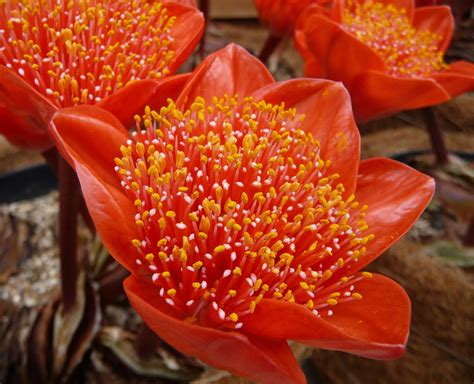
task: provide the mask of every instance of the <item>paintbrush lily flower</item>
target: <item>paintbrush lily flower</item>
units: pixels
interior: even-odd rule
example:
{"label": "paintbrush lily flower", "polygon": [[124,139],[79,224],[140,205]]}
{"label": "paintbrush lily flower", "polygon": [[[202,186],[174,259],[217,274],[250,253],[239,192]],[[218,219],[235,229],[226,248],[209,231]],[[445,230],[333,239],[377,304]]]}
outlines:
{"label": "paintbrush lily flower", "polygon": [[10,0],[0,2],[0,133],[14,144],[26,148],[44,150],[53,144],[47,134],[47,125],[53,113],[59,108],[82,104],[95,104],[122,115],[129,115],[132,110],[143,108],[143,99],[128,97],[126,104],[118,104],[115,94],[127,84],[136,83],[129,91],[140,96],[150,91],[150,84],[145,79],[156,80],[173,74],[179,66],[191,53],[200,39],[205,24],[200,12],[194,8],[180,3],[191,3],[187,1],[114,1],[110,0],[66,1],[34,0],[30,1]]}
{"label": "paintbrush lily flower", "polygon": [[410,301],[404,290],[389,278],[361,270],[408,230],[431,199],[434,187],[432,179],[400,163],[380,158],[359,162],[359,134],[353,118],[348,93],[341,84],[326,80],[298,79],[276,84],[265,67],[241,47],[231,45],[205,59],[182,85],[168,87],[169,98],[153,98],[141,115],[137,115],[132,133],[110,113],[94,106],[80,106],[57,111],[49,128],[59,149],[77,172],[88,207],[101,238],[112,255],[132,273],[123,283],[131,304],[152,330],[175,348],[206,363],[260,383],[305,383],[305,378],[287,343],[288,338],[316,347],[338,350],[378,359],[398,358],[404,351],[410,324]]}
{"label": "paintbrush lily flower", "polygon": [[364,121],[389,115],[404,110],[432,106],[446,101],[460,94],[474,89],[474,65],[463,60],[448,64],[444,62],[443,55],[450,42],[454,26],[453,18],[449,7],[437,6],[414,8],[413,0],[396,0],[342,1],[336,0],[333,4],[331,16],[326,15],[323,10],[313,7],[302,15],[295,36],[297,46],[305,60],[305,75],[312,77],[320,77],[341,81],[350,92],[355,116],[357,120]]}
{"label": "paintbrush lily flower", "polygon": [[254,0],[254,4],[258,12],[259,17],[263,24],[267,25],[273,35],[279,37],[283,37],[292,35],[298,18],[305,8],[311,4],[319,4],[321,5],[330,3],[330,0]]}

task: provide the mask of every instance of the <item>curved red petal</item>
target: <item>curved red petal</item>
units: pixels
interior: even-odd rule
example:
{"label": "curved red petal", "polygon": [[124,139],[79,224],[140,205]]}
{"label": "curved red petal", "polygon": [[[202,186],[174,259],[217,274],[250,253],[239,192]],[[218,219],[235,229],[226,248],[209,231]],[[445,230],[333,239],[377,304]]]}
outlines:
{"label": "curved red petal", "polygon": [[439,49],[444,53],[447,49],[451,40],[454,28],[454,19],[450,7],[446,6],[434,6],[430,7],[415,8],[414,14],[413,25],[417,31],[427,30],[438,35],[441,39],[438,45]]}
{"label": "curved red petal", "polygon": [[264,299],[258,304],[254,313],[246,318],[243,329],[247,332],[274,338],[285,338],[297,340],[303,343],[320,348],[343,351],[375,359],[392,359],[400,357],[403,353],[408,336],[411,312],[410,301],[405,291],[394,281],[386,277],[375,274],[370,278],[365,278],[357,283],[356,290],[362,295],[362,299],[337,304],[333,309],[333,315],[322,314],[318,317],[305,307],[301,305],[272,299]]}
{"label": "curved red petal", "polygon": [[176,17],[174,24],[170,29],[170,34],[173,38],[169,46],[172,51],[174,51],[174,56],[170,64],[170,70],[173,74],[179,67],[189,56],[193,52],[201,38],[204,31],[205,22],[204,17],[200,11],[194,7],[176,3],[174,2],[164,3],[164,7],[168,10],[168,14]]}
{"label": "curved red petal", "polygon": [[133,255],[135,250],[131,243],[132,239],[139,237],[136,226],[130,218],[134,216],[136,210],[129,198],[124,194],[114,170],[114,158],[120,155],[120,146],[126,142],[128,135],[125,129],[113,115],[98,107],[84,105],[58,111],[53,117],[49,129],[50,134],[60,151],[77,173],[87,206],[101,239],[106,247],[115,259],[129,270],[134,270],[134,265]]}
{"label": "curved red petal", "polygon": [[331,171],[340,174],[340,180],[344,185],[347,194],[351,194],[355,190],[356,178],[360,155],[360,135],[354,120],[352,112],[350,97],[347,91],[341,84],[326,80],[308,79],[295,79],[269,85],[257,91],[254,95],[255,100],[264,100],[273,104],[278,104],[284,102],[286,107],[295,108],[298,114],[305,114],[303,125],[305,130],[311,132],[316,140],[320,141],[321,151],[320,155],[323,160],[331,160]]}
{"label": "curved red petal", "polygon": [[0,66],[0,117],[3,119],[0,123],[0,134],[4,135],[14,144],[27,149],[45,150],[52,145],[51,141],[48,136],[47,127],[50,120],[57,108],[19,76],[12,71],[1,65]]}
{"label": "curved red petal", "polygon": [[391,76],[381,72],[369,71],[360,75],[352,85],[348,88],[351,95],[354,113],[357,121],[365,121],[391,115],[403,110],[414,109],[438,104],[451,99],[450,95],[433,78],[399,78]]}
{"label": "curved red petal", "polygon": [[7,109],[1,106],[0,107],[0,135],[4,135],[10,143],[21,148],[31,150],[38,150],[42,151],[52,146],[52,142],[46,130],[40,130],[36,124],[32,124],[31,119],[27,119],[17,116]]}
{"label": "curved red petal", "polygon": [[283,37],[290,35],[293,31],[297,22],[298,18],[303,12],[307,12],[308,7],[312,5],[329,3],[331,0],[254,0],[259,16],[263,23],[267,25],[274,36]]}
{"label": "curved red petal", "polygon": [[176,318],[171,311],[171,307],[162,301],[153,286],[138,279],[131,275],[124,282],[124,288],[132,306],[155,333],[168,343],[185,354],[197,357],[205,363],[257,382],[270,384],[279,383],[287,383],[304,384],[306,380],[285,340],[266,339],[259,337],[249,337],[238,332],[224,331],[197,325]]}
{"label": "curved red petal", "polygon": [[457,62],[450,64],[447,70],[432,75],[433,79],[447,92],[453,97],[457,96],[466,92],[472,91],[474,88],[474,64],[466,61],[457,61]]}
{"label": "curved red petal", "polygon": [[375,238],[367,244],[367,252],[365,256],[360,258],[358,262],[349,264],[344,273],[349,274],[363,268],[404,235],[414,224],[431,200],[435,189],[435,184],[432,178],[411,168],[406,165],[396,161],[384,158],[374,158],[360,162],[358,181],[357,179],[356,199],[362,204],[367,204],[368,208],[365,219],[369,227],[368,231],[374,234]]}
{"label": "curved red petal", "polygon": [[342,26],[322,16],[316,14],[307,18],[304,29],[306,38],[306,45],[308,49],[324,70],[324,77],[333,80],[342,81],[347,88],[350,88],[355,78],[360,74],[368,70],[374,70],[383,71],[385,67],[383,60],[370,48],[355,37],[343,29]]}
{"label": "curved red petal", "polygon": [[325,70],[321,63],[317,59],[309,50],[307,46],[306,35],[304,29],[308,19],[313,15],[327,16],[327,10],[315,4],[310,4],[305,10],[298,19],[294,34],[294,45],[300,53],[304,60],[304,70],[305,76],[309,77],[320,78],[324,77]]}
{"label": "curved red petal", "polygon": [[194,70],[188,82],[185,86],[182,93],[176,103],[178,105],[185,108],[189,106],[198,96],[202,97],[206,100],[211,100],[213,96],[221,97],[225,94],[232,96],[237,94],[241,97],[248,96],[258,89],[266,85],[274,82],[272,76],[263,64],[256,58],[250,54],[243,48],[237,45],[231,44],[209,56]]}
{"label": "curved red petal", "polygon": [[134,116],[137,114],[142,115],[146,105],[158,110],[163,106],[167,105],[167,98],[177,99],[184,85],[189,78],[189,74],[183,74],[169,77],[162,80],[139,80],[132,83],[105,98],[95,105],[107,110],[116,116],[125,127],[130,127],[134,125]]}

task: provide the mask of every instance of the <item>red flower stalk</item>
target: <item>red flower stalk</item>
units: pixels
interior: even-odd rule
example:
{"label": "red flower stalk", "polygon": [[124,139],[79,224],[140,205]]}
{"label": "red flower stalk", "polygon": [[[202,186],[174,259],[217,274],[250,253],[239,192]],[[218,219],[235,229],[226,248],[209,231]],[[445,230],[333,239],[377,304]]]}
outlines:
{"label": "red flower stalk", "polygon": [[[95,104],[111,110],[135,108],[140,104],[140,100],[130,100],[131,104],[117,106],[113,94],[129,83],[144,79],[159,79],[173,73],[194,49],[202,33],[204,22],[201,13],[193,8],[175,2],[161,1],[114,1],[110,0],[66,1],[37,0],[29,1],[10,0],[0,2],[0,116],[2,120],[0,131],[14,144],[28,148],[44,150],[52,144],[47,134],[47,123],[54,112],[59,108],[82,104]],[[143,85],[136,84],[137,90]]]}
{"label": "red flower stalk", "polygon": [[449,7],[437,6],[414,9],[413,0],[396,0],[344,1],[334,0],[332,14],[329,18],[321,9],[314,7],[302,16],[295,34],[296,43],[305,60],[305,75],[312,77],[321,77],[341,81],[350,92],[356,119],[362,121],[385,116],[404,110],[431,106],[445,101],[474,88],[474,64],[463,61],[447,64],[442,59],[451,39],[454,23]]}
{"label": "red flower stalk", "polygon": [[402,287],[385,277],[360,271],[409,229],[432,197],[434,186],[432,179],[400,163],[386,159],[373,159],[359,162],[359,133],[352,116],[348,93],[341,85],[327,80],[297,79],[276,84],[264,66],[243,49],[232,45],[206,58],[184,83],[173,79],[163,81],[142,116],[135,116],[136,130],[131,134],[112,114],[92,106],[80,106],[57,112],[49,129],[57,144],[79,176],[86,202],[101,238],[113,256],[133,274],[125,282],[125,289],[133,307],[159,336],[184,353],[197,357],[206,363],[262,383],[304,383],[304,377],[286,342],[289,338],[317,347],[335,349],[377,359],[394,359],[403,353],[409,330],[410,302]]}

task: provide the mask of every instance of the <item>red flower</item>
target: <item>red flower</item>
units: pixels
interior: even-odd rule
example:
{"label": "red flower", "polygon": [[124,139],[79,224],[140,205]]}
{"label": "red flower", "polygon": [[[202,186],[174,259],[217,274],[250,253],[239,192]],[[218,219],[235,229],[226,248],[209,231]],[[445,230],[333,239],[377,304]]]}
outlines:
{"label": "red flower", "polygon": [[463,60],[448,65],[443,60],[443,55],[450,43],[454,23],[449,7],[437,6],[413,9],[413,0],[371,0],[363,2],[355,1],[346,2],[337,0],[333,4],[332,17],[328,17],[314,7],[302,16],[295,36],[297,45],[305,60],[305,74],[311,77],[321,77],[341,81],[350,92],[356,119],[363,121],[392,114],[402,110],[431,106],[445,101],[474,88],[474,65]]}
{"label": "red flower", "polygon": [[113,256],[133,274],[125,282],[125,289],[133,307],[159,336],[179,350],[206,363],[262,383],[302,383],[306,381],[286,342],[289,338],[317,347],[339,350],[377,359],[394,359],[403,353],[409,330],[410,302],[404,290],[389,278],[359,271],[408,231],[431,198],[434,187],[432,179],[400,163],[386,159],[373,159],[359,162],[359,133],[352,116],[349,97],[342,85],[327,80],[299,79],[276,83],[263,65],[243,49],[232,45],[208,57],[188,78],[168,79],[158,86],[143,115],[135,117],[137,130],[130,134],[112,114],[90,105],[57,111],[49,128],[59,148],[77,172],[91,216],[104,243]]}
{"label": "red flower", "polygon": [[311,4],[326,4],[330,2],[330,0],[253,0],[257,10],[261,21],[268,26],[273,35],[279,37],[284,37],[293,34],[296,22],[299,16],[306,7]]}
{"label": "red flower", "polygon": [[174,72],[193,50],[202,34],[204,22],[201,13],[195,9],[177,3],[190,3],[186,1],[169,2],[165,1],[124,1],[120,2],[109,0],[83,2],[62,0],[58,2],[43,0],[23,1],[14,0],[0,2],[0,109],[0,131],[13,143],[23,147],[42,150],[51,145],[46,129],[49,119],[58,108],[82,104],[96,104],[105,108],[122,109],[122,114],[128,114],[138,107],[140,100],[131,99],[126,105],[117,106],[113,95],[126,84],[141,79],[158,79]]}

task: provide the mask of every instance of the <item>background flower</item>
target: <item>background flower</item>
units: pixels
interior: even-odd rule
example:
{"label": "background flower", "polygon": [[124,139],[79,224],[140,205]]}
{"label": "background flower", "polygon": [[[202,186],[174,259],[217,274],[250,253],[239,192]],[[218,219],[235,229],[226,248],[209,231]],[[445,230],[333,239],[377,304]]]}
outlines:
{"label": "background flower", "polygon": [[402,110],[419,108],[438,104],[474,88],[474,65],[465,61],[446,64],[443,60],[443,55],[450,43],[454,23],[449,7],[441,6],[414,8],[412,0],[394,1],[370,1],[366,2],[334,2],[331,17],[325,16],[320,9],[314,7],[303,15],[296,32],[295,37],[298,48],[306,61],[305,74],[312,77],[322,77],[341,81],[350,92],[355,116],[357,120],[363,121],[392,114]]}
{"label": "background flower", "polygon": [[[110,105],[117,109],[116,102],[110,96],[131,82],[146,79],[159,79],[172,74],[194,49],[203,31],[204,21],[200,12],[179,2],[148,1],[129,2],[105,1],[88,1],[86,5],[78,1],[62,1],[54,5],[48,0],[20,1],[15,0],[0,3],[0,44],[3,48],[0,52],[0,115],[2,119],[0,130],[12,143],[23,147],[42,150],[51,145],[46,130],[47,122],[57,108],[81,104],[97,104],[106,108]],[[136,99],[132,98],[127,105],[121,105],[118,109],[134,108],[140,100],[141,87],[138,83],[133,91],[138,95]]]}

